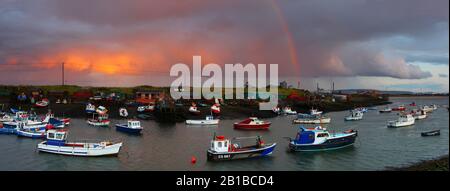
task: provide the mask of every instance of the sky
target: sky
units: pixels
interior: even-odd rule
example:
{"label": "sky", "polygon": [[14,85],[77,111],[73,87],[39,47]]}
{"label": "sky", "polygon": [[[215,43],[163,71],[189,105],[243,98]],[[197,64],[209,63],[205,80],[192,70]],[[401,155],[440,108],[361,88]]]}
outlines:
{"label": "sky", "polygon": [[9,85],[26,84],[48,85],[61,84],[61,62],[65,63],[66,83],[87,86],[102,86],[169,85],[174,78],[169,77],[170,67],[177,63],[192,64],[192,56],[202,56],[202,64],[215,63],[220,65],[229,64],[279,64],[279,81],[286,80],[296,88],[299,81],[301,89],[315,89],[317,82],[323,89],[329,89],[334,81],[336,89],[363,88],[386,90],[397,90],[449,92],[449,0],[301,0],[296,1],[284,0],[195,0],[175,1],[153,0],[76,0],[0,0],[0,83]]}

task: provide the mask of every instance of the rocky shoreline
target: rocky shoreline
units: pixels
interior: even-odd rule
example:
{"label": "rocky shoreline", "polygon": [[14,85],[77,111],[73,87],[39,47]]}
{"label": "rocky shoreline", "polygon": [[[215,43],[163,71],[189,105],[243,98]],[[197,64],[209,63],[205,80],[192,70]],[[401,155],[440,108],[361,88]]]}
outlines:
{"label": "rocky shoreline", "polygon": [[[82,102],[77,103],[59,104],[51,103],[48,107],[42,108],[37,108],[30,104],[5,104],[6,108],[20,108],[21,110],[30,111],[31,108],[39,115],[43,115],[47,113],[49,109],[57,116],[75,118],[89,118],[90,116],[85,114],[85,107],[86,103]],[[259,110],[259,104],[242,102],[238,104],[225,104],[221,106],[221,112],[220,119],[242,119],[251,116],[262,118],[271,118],[278,115],[269,110]],[[370,107],[388,104],[391,102],[380,100],[370,100],[365,102],[352,102],[330,103],[315,104],[301,103],[284,103],[282,104],[289,105],[295,110],[299,112],[306,112],[313,107],[326,112],[350,110],[356,107]],[[210,114],[210,110],[209,106],[201,107],[197,108],[203,113],[198,116],[191,115],[188,110],[189,106],[186,104],[182,106],[176,106],[169,110],[158,110],[148,114],[150,115],[150,120],[155,120],[159,122],[183,122],[187,119],[201,119]],[[126,107],[129,113],[129,118],[134,118],[139,114],[136,110],[137,106],[127,106],[123,103],[117,102],[103,102],[95,104],[104,106],[109,110],[108,114],[111,119],[122,119],[118,112],[121,107]]]}
{"label": "rocky shoreline", "polygon": [[449,155],[445,155],[431,160],[427,160],[415,163],[408,166],[400,167],[388,167],[387,170],[390,171],[445,171],[449,172]]}

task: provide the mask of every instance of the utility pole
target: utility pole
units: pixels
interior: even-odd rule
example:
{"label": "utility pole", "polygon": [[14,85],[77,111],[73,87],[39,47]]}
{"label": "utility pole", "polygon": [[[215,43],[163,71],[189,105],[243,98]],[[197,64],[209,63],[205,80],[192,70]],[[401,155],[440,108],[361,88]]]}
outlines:
{"label": "utility pole", "polygon": [[65,84],[65,74],[64,71],[65,73],[64,68],[64,62],[62,62],[62,86],[66,85]]}

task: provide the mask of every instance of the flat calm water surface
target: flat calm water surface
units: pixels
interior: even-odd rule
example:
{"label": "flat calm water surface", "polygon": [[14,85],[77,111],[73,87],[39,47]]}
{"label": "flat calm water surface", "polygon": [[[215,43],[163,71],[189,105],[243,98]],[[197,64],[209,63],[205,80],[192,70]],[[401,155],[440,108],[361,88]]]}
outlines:
{"label": "flat calm water surface", "polygon": [[[358,136],[355,146],[333,151],[300,153],[287,152],[288,142],[284,137],[294,137],[300,125],[293,125],[292,120],[296,116],[282,116],[270,119],[272,123],[269,131],[244,131],[234,130],[232,124],[241,120],[222,120],[218,126],[190,126],[180,123],[173,125],[161,125],[153,121],[141,121],[144,128],[142,136],[135,136],[116,131],[113,125],[109,128],[101,128],[88,126],[84,119],[73,119],[69,128],[69,140],[104,139],[120,139],[125,143],[117,157],[99,157],[95,158],[65,156],[38,152],[36,148],[38,143],[43,140],[34,140],[26,138],[19,138],[13,135],[0,135],[0,170],[189,170],[196,171],[211,170],[215,171],[238,170],[252,171],[267,170],[306,171],[341,170],[382,170],[388,167],[399,167],[423,160],[435,158],[447,154],[449,150],[449,114],[447,108],[440,107],[430,115],[428,119],[417,121],[414,126],[393,129],[385,127],[388,120],[395,120],[398,116],[396,112],[381,114],[377,111],[371,110],[366,113],[362,121],[345,122],[344,117],[348,115],[348,111],[327,113],[332,119],[332,123],[324,126],[329,130],[337,132],[352,129],[358,130]],[[277,142],[277,147],[272,156],[264,158],[219,162],[206,162],[206,151],[215,132],[229,138],[234,137],[262,135],[266,143]],[[404,97],[400,98],[390,98],[394,106],[401,104],[407,105],[414,101],[417,105],[426,104],[448,105],[448,97]],[[420,132],[435,129],[441,129],[441,135],[432,137],[421,137]],[[197,163],[193,165],[189,162],[194,155],[197,159]],[[112,124],[125,122],[125,120],[112,120]]]}

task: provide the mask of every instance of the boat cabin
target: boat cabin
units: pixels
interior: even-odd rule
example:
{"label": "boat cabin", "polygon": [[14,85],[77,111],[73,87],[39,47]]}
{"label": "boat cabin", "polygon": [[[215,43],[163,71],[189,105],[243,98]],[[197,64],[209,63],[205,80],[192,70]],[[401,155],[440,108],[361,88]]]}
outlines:
{"label": "boat cabin", "polygon": [[62,146],[64,146],[65,145],[68,132],[67,131],[59,130],[48,130],[47,133],[47,145]]}
{"label": "boat cabin", "polygon": [[138,129],[141,128],[140,121],[137,121],[132,120],[128,121],[128,128],[134,128]]}
{"label": "boat cabin", "polygon": [[210,115],[207,115],[206,118],[206,120],[214,120],[214,117]]}
{"label": "boat cabin", "polygon": [[308,128],[300,127],[300,131],[298,132],[294,141],[297,144],[312,144],[320,142],[324,142],[330,136],[329,132],[322,128],[323,127],[317,126],[319,127],[312,128]]}
{"label": "boat cabin", "polygon": [[214,140],[211,141],[211,150],[217,152],[228,152],[230,141],[223,136],[216,136]]}

